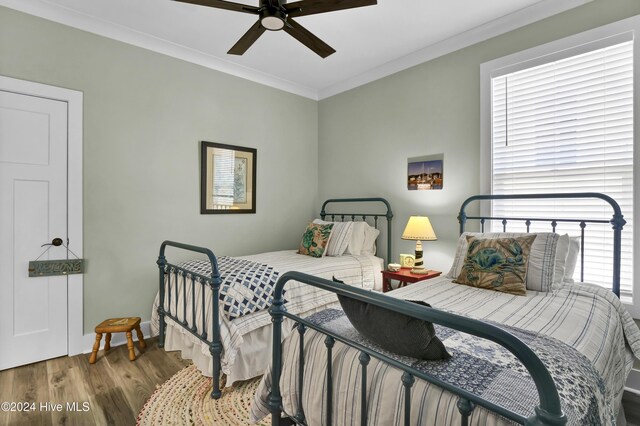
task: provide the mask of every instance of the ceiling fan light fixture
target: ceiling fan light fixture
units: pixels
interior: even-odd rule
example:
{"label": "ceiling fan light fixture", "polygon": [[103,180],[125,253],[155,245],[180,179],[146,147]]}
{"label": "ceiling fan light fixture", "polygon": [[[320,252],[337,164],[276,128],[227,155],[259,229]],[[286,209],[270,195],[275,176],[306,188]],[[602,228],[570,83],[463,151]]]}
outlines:
{"label": "ceiling fan light fixture", "polygon": [[287,0],[258,0],[259,5],[255,6],[224,0],[174,0],[181,2],[250,14],[259,17],[245,34],[232,46],[227,53],[233,55],[243,55],[267,30],[272,31],[283,30],[319,56],[325,58],[334,53],[334,49],[297,22],[293,18],[368,6],[377,4],[377,0],[295,0],[291,3]]}
{"label": "ceiling fan light fixture", "polygon": [[276,11],[269,14],[263,14],[260,21],[263,28],[270,31],[277,31],[283,29],[285,25],[285,17],[280,11]]}

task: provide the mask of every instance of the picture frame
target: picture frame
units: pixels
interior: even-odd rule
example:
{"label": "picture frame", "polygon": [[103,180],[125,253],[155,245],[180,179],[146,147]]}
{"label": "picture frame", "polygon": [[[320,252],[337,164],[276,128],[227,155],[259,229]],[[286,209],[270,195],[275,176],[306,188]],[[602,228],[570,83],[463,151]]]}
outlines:
{"label": "picture frame", "polygon": [[201,214],[219,214],[256,213],[256,182],[257,160],[257,149],[205,141],[201,141]]}
{"label": "picture frame", "polygon": [[443,171],[443,163],[444,158],[443,154],[410,158],[407,163],[407,190],[442,190],[444,178]]}

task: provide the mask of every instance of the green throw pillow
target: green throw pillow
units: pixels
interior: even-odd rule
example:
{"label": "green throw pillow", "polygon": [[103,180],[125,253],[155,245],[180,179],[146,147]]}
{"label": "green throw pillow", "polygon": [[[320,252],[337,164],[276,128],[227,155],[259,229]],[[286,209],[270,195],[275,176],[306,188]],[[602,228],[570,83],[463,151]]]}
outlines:
{"label": "green throw pillow", "polygon": [[479,239],[475,236],[467,236],[468,249],[462,269],[459,275],[453,282],[470,286],[498,291],[518,295],[526,295],[526,277],[530,248],[537,235],[531,235],[514,238]]}
{"label": "green throw pillow", "polygon": [[318,224],[310,223],[307,227],[300,243],[298,251],[299,254],[308,255],[314,257],[322,257],[324,253],[330,237],[333,224]]}

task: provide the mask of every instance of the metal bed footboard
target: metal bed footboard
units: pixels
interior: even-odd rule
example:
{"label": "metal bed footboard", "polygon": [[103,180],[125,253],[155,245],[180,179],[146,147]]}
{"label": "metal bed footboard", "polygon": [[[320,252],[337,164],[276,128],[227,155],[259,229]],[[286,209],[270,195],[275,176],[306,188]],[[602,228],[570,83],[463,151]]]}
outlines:
{"label": "metal bed footboard", "polygon": [[[580,261],[581,281],[584,281],[584,251],[585,229],[589,223],[611,224],[613,231],[613,254],[612,277],[612,291],[620,298],[621,250],[621,233],[626,222],[623,217],[619,204],[611,197],[602,193],[588,192],[580,193],[530,194],[498,195],[492,194],[471,196],[465,200],[461,206],[458,217],[461,235],[465,230],[466,221],[471,219],[480,221],[481,232],[485,232],[485,225],[487,221],[500,221],[503,232],[507,232],[507,225],[510,221],[524,223],[528,233],[532,222],[548,222],[551,227],[551,232],[556,232],[556,228],[559,222],[574,223],[580,227]],[[613,213],[611,217],[599,219],[563,219],[520,217],[468,216],[465,210],[469,204],[475,201],[486,201],[512,199],[585,199],[598,199],[602,200],[611,206]]]}
{"label": "metal bed footboard", "polygon": [[[200,340],[208,344],[212,358],[213,368],[213,385],[211,397],[217,399],[221,397],[220,380],[222,344],[220,338],[219,307],[219,295],[221,282],[216,257],[210,249],[195,246],[171,241],[164,241],[161,245],[157,262],[159,269],[159,304],[157,310],[159,317],[159,347],[164,347],[166,326],[165,316],[170,318]],[[204,254],[208,257],[211,268],[211,276],[204,276],[167,262],[165,255],[165,250],[167,246],[178,248],[189,251]],[[212,298],[212,335],[209,340],[207,333],[207,319],[205,303],[205,290],[208,286],[213,293]],[[196,287],[200,291],[201,298],[202,318],[200,324],[196,324]],[[191,298],[191,319],[187,314],[187,299],[188,281],[190,282]],[[172,297],[171,274],[173,275],[175,287],[175,313],[171,312]],[[168,299],[169,310],[165,310],[165,295]],[[178,306],[180,291],[182,290],[182,305]],[[166,287],[169,291],[165,294],[165,277],[168,283]],[[178,316],[182,307],[182,321]],[[180,290],[179,277],[182,283],[182,288]]]}
{"label": "metal bed footboard", "polygon": [[[297,424],[306,425],[305,416],[302,406],[302,396],[304,376],[304,334],[307,327],[316,330],[326,335],[325,343],[327,352],[326,378],[327,382],[326,405],[326,424],[330,426],[332,421],[332,349],[336,340],[360,350],[359,362],[362,371],[361,400],[361,425],[367,425],[366,369],[371,357],[377,358],[403,371],[402,380],[405,395],[404,404],[404,425],[410,425],[411,399],[411,389],[416,377],[438,386],[458,396],[457,407],[461,414],[461,425],[468,425],[468,419],[474,409],[478,405],[518,423],[530,425],[565,425],[567,420],[561,408],[558,392],[552,377],[544,365],[532,350],[520,340],[506,331],[487,323],[434,309],[421,306],[377,293],[330,281],[298,272],[289,272],[282,275],[276,285],[273,304],[270,310],[273,323],[272,368],[272,388],[269,397],[272,425],[282,425],[282,397],[280,391],[280,379],[282,368],[282,324],[284,316],[298,322],[297,329],[300,335],[299,360],[298,412],[290,418]],[[496,342],[507,349],[517,357],[528,370],[536,386],[540,403],[534,410],[534,414],[529,418],[485,400],[478,396],[415,369],[303,319],[287,312],[283,305],[283,287],[293,280],[423,320],[438,324]]]}

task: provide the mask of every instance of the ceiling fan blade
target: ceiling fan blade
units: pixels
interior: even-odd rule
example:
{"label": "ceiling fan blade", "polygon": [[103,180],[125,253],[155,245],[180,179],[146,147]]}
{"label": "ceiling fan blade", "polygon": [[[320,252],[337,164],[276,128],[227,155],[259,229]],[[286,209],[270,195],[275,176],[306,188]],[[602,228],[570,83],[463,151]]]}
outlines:
{"label": "ceiling fan blade", "polygon": [[377,5],[377,0],[301,0],[292,3],[288,3],[284,5],[289,17],[296,17],[347,9],[373,5]]}
{"label": "ceiling fan blade", "polygon": [[265,28],[261,26],[259,19],[238,41],[227,53],[229,54],[240,55],[244,54],[265,31]]}
{"label": "ceiling fan blade", "polygon": [[227,1],[219,0],[175,0],[175,1],[192,4],[222,9],[246,13],[255,14],[259,14],[258,7],[237,3]]}
{"label": "ceiling fan blade", "polygon": [[283,29],[288,33],[324,59],[335,52],[335,50],[310,32],[294,20],[289,18]]}

